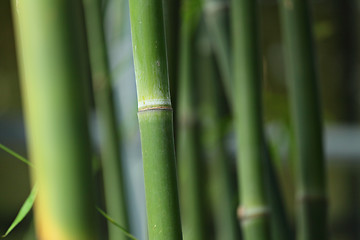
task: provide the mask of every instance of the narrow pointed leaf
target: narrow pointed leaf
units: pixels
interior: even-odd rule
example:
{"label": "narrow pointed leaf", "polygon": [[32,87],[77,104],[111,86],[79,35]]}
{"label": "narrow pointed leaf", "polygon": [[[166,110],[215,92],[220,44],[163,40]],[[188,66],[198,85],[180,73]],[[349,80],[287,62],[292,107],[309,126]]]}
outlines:
{"label": "narrow pointed leaf", "polygon": [[25,163],[31,167],[33,167],[33,165],[30,161],[18,154],[12,150],[8,148],[2,144],[0,144],[0,148],[3,150],[16,158]]}
{"label": "narrow pointed leaf", "polygon": [[6,232],[2,237],[4,238],[23,220],[32,208],[35,199],[37,194],[37,185],[35,184],[30,194],[23,204],[16,217]]}
{"label": "narrow pointed leaf", "polygon": [[109,216],[101,209],[98,207],[96,207],[97,211],[103,216],[111,223],[120,229],[125,235],[131,239],[136,240],[138,240],[135,237],[128,232],[127,231],[126,229],[119,224],[113,219]]}

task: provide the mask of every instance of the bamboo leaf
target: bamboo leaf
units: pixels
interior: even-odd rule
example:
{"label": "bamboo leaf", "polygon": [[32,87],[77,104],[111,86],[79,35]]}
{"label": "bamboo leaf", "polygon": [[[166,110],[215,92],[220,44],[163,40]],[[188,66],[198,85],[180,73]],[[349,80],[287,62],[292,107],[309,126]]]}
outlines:
{"label": "bamboo leaf", "polygon": [[30,166],[31,167],[33,167],[33,164],[28,160],[12,150],[8,148],[2,144],[0,144],[0,148],[11,155],[23,162]]}
{"label": "bamboo leaf", "polygon": [[[37,185],[35,184],[30,194],[20,209],[16,217],[4,235],[2,235],[2,238],[4,238],[22,221],[26,216],[31,209],[33,205],[37,192]],[[33,167],[32,163],[28,160],[12,150],[8,148],[2,144],[0,144],[0,148],[11,155],[30,166],[31,167]]]}
{"label": "bamboo leaf", "polygon": [[4,235],[1,236],[4,238],[21,222],[26,216],[32,208],[35,199],[37,194],[37,189],[38,191],[37,185],[35,184],[30,194],[20,209],[16,217]]}
{"label": "bamboo leaf", "polygon": [[109,216],[101,209],[98,207],[96,207],[97,211],[111,223],[120,229],[126,236],[130,238],[130,239],[137,240],[135,237],[128,232],[127,231],[126,229],[119,224],[113,219]]}
{"label": "bamboo leaf", "polygon": [[[31,209],[33,205],[37,192],[37,185],[35,184],[30,194],[24,203],[15,219],[6,232],[2,237],[6,237],[25,217]],[[119,224],[102,210],[100,208],[96,206],[97,211],[102,215],[111,223],[120,229],[125,235],[131,239],[136,240],[137,240],[134,236],[129,233],[126,229]],[[32,163],[28,160],[10,149],[1,144],[0,143],[0,148],[7,152],[11,155],[32,167],[33,167]]]}

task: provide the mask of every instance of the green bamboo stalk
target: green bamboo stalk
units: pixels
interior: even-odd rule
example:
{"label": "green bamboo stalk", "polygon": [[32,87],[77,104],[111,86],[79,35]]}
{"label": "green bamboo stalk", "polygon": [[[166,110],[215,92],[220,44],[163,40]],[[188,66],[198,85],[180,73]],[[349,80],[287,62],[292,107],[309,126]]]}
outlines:
{"label": "green bamboo stalk", "polygon": [[[228,25],[228,1],[224,0],[207,0],[204,7],[208,31],[211,38],[213,47],[220,67],[222,78],[226,80],[224,83],[227,90],[226,95],[229,101],[230,105],[233,105],[232,92],[231,87],[232,83],[231,76],[231,63],[232,55],[230,51],[230,39]],[[282,199],[281,194],[276,177],[274,174],[271,159],[265,158],[266,167],[265,169],[266,189],[272,214],[271,219],[272,236],[276,239],[291,239],[290,228],[286,216],[285,210],[282,204]]]}
{"label": "green bamboo stalk", "polygon": [[32,170],[32,180],[37,182],[38,194],[35,203],[35,211],[36,227],[38,238],[44,240],[97,239],[94,217],[95,211],[94,207],[90,159],[91,159],[85,96],[86,62],[85,35],[83,27],[80,1],[66,0],[36,0],[30,1],[18,0],[13,2],[14,18],[16,25],[18,46],[21,74],[21,82],[26,118],[30,156],[36,170]]}
{"label": "green bamboo stalk", "polygon": [[321,116],[320,101],[318,93],[317,78],[315,65],[310,16],[308,6],[308,1],[298,0],[285,0],[281,2],[281,12],[285,46],[286,46],[287,70],[292,117],[295,132],[296,152],[297,198],[298,207],[297,238],[302,240],[317,239],[327,239],[326,202],[326,191],[325,168],[322,141],[322,121]]}
{"label": "green bamboo stalk", "polygon": [[155,239],[182,239],[178,198],[176,173],[174,143],[173,128],[173,116],[170,97],[165,44],[162,1],[137,0],[129,1],[132,37],[139,112],[138,113],[144,168],[146,202],[148,221],[148,232],[150,240]]}
{"label": "green bamboo stalk", "polygon": [[229,104],[231,105],[233,104],[232,75],[232,71],[231,67],[232,57],[230,46],[230,39],[229,16],[229,0],[204,0],[204,14],[207,25],[208,33],[212,43],[220,70],[227,99]]}
{"label": "green bamboo stalk", "polygon": [[[117,124],[109,68],[103,25],[103,19],[100,0],[83,0],[84,6],[89,48],[92,77],[95,101],[99,126],[100,146],[102,161],[104,183],[105,197],[107,212],[118,224],[127,229],[128,225],[125,196],[124,181],[121,164],[120,147],[120,141],[117,128]],[[115,240],[127,239],[121,230],[112,224],[108,224],[109,240]]]}
{"label": "green bamboo stalk", "polygon": [[238,166],[241,206],[238,211],[238,214],[242,224],[243,234],[245,240],[266,239],[270,239],[269,222],[269,211],[267,202],[265,196],[263,156],[264,145],[263,136],[263,130],[261,108],[261,61],[259,53],[259,45],[257,29],[257,8],[256,1],[250,0],[232,0],[232,21],[234,56],[234,88],[235,124],[238,141]]}
{"label": "green bamboo stalk", "polygon": [[204,197],[204,192],[202,170],[203,168],[200,156],[200,147],[198,129],[198,118],[197,114],[198,108],[196,95],[197,85],[194,66],[195,50],[195,38],[198,27],[199,19],[201,8],[194,9],[194,3],[200,1],[188,0],[183,0],[181,8],[180,52],[179,69],[178,98],[178,123],[177,134],[178,138],[177,145],[177,157],[179,170],[181,214],[182,219],[184,239],[191,240],[209,239],[206,235]]}
{"label": "green bamboo stalk", "polygon": [[288,218],[286,214],[284,202],[283,200],[276,170],[274,167],[273,157],[271,156],[268,143],[265,143],[265,151],[264,149],[265,155],[264,159],[265,173],[265,181],[268,201],[271,208],[270,222],[272,239],[281,240],[289,240],[293,238],[289,224]]}
{"label": "green bamboo stalk", "polygon": [[[177,106],[177,96],[178,62],[179,35],[180,11],[180,0],[163,0],[164,18],[165,31],[166,41],[166,46],[168,65],[168,69],[170,89],[171,94],[172,98],[172,102],[173,106]],[[174,120],[176,124],[176,119],[174,119]]]}
{"label": "green bamboo stalk", "polygon": [[208,164],[209,172],[209,183],[211,195],[211,199],[215,225],[215,239],[236,240],[240,238],[240,229],[237,222],[236,213],[235,191],[233,191],[232,181],[230,171],[230,163],[225,150],[224,141],[224,130],[222,124],[222,120],[227,112],[223,109],[224,97],[220,90],[221,86],[218,66],[216,65],[214,53],[209,40],[207,34],[202,34],[198,40],[198,77],[202,87],[200,92],[201,96],[200,102],[201,106],[202,138],[203,152]]}

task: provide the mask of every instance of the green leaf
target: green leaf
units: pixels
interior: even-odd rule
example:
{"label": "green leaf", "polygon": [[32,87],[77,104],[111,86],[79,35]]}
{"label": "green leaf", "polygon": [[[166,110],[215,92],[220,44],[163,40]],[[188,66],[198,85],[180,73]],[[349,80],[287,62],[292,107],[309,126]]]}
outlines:
{"label": "green leaf", "polygon": [[30,161],[13,151],[2,144],[0,144],[0,148],[7,152],[8,153],[21,161],[25,163],[31,167],[33,167],[33,165]]}
{"label": "green leaf", "polygon": [[[15,219],[7,231],[2,237],[6,237],[25,217],[31,209],[33,205],[37,192],[37,185],[35,184],[29,196],[24,203]],[[129,233],[126,229],[119,224],[102,210],[98,207],[96,207],[97,211],[106,218],[109,222],[113,224],[121,230],[125,235],[131,239],[136,240],[137,240],[134,236]],[[7,152],[11,155],[27,164],[33,168],[33,164],[25,158],[10,149],[5,146],[1,144],[0,143],[0,148]]]}
{"label": "green leaf", "polygon": [[131,239],[136,240],[138,240],[135,237],[128,232],[127,231],[125,228],[120,225],[121,224],[116,223],[116,221],[106,214],[103,210],[98,207],[96,207],[97,211],[103,216],[111,223],[120,229],[125,235]]}
{"label": "green leaf", "polygon": [[35,184],[30,194],[23,204],[16,217],[6,232],[2,237],[4,238],[5,237],[22,221],[29,212],[31,209],[34,203],[35,198],[37,194],[37,185]]}

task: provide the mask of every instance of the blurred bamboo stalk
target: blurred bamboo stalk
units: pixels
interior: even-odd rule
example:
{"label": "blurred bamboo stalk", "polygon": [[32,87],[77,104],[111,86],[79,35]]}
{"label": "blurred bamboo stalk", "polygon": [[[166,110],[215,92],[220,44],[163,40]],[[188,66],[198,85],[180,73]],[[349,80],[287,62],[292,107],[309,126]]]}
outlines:
{"label": "blurred bamboo stalk", "polygon": [[[228,26],[229,22],[228,15],[228,1],[224,0],[207,0],[204,8],[209,35],[220,67],[222,78],[227,80],[224,83],[226,90],[226,96],[232,108],[234,108],[233,104],[234,100],[232,95],[234,95],[231,88],[232,82],[231,62],[232,56],[230,48],[230,36]],[[282,204],[281,192],[279,188],[273,168],[273,164],[269,158],[265,156],[266,165],[265,172],[267,196],[269,197],[269,204],[273,214],[271,217],[273,220],[271,225],[272,231],[272,235],[277,239],[289,239],[290,235],[289,225],[286,216],[285,210]],[[283,224],[280,227],[278,224],[279,222]]]}
{"label": "blurred bamboo stalk", "polygon": [[230,42],[229,11],[229,0],[204,0],[204,13],[208,31],[217,60],[217,62],[220,67],[220,69],[228,103],[232,106],[233,102],[232,79],[232,71],[231,67],[232,57],[230,46]]}
{"label": "blurred bamboo stalk", "polygon": [[265,174],[265,182],[267,194],[267,198],[271,209],[270,222],[272,239],[281,240],[289,240],[293,239],[291,230],[287,215],[285,210],[285,206],[281,191],[279,182],[276,170],[274,166],[274,161],[269,149],[269,143],[265,143],[264,150],[265,154],[264,158]]}
{"label": "blurred bamboo stalk", "polygon": [[238,211],[242,226],[243,234],[245,240],[260,240],[270,239],[269,222],[269,208],[265,196],[263,156],[264,151],[263,130],[261,107],[261,62],[259,51],[257,6],[256,1],[250,0],[232,0],[231,11],[233,36],[234,56],[233,68],[234,72],[234,92],[235,124],[238,143],[238,166],[241,206]]}
{"label": "blurred bamboo stalk", "polygon": [[231,181],[230,163],[225,150],[224,141],[224,132],[222,124],[222,119],[225,114],[223,106],[225,100],[221,90],[221,86],[218,66],[216,65],[215,56],[207,34],[200,34],[197,41],[198,61],[198,77],[200,80],[202,88],[200,93],[201,97],[200,101],[201,105],[201,110],[200,110],[202,126],[202,142],[204,155],[208,164],[209,172],[209,183],[211,198],[211,203],[214,215],[215,229],[215,239],[236,240],[240,238],[240,231],[236,215],[236,206],[234,186]]}
{"label": "blurred bamboo stalk", "polygon": [[317,240],[327,239],[327,211],[325,169],[322,140],[322,124],[321,111],[315,63],[311,24],[308,6],[308,1],[298,0],[283,0],[281,3],[281,12],[287,63],[287,73],[293,125],[295,130],[297,191],[298,216],[297,223],[297,239],[302,240],[318,239]]}
{"label": "blurred bamboo stalk", "polygon": [[196,34],[199,24],[199,18],[201,11],[201,7],[193,8],[195,2],[200,1],[188,0],[183,0],[181,8],[180,50],[178,94],[178,124],[177,133],[178,137],[177,146],[177,150],[180,185],[180,201],[184,240],[195,240],[208,239],[205,223],[205,217],[203,177],[203,168],[200,153],[198,107],[197,101],[198,81],[195,74],[195,46]]}
{"label": "blurred bamboo stalk", "polygon": [[[166,46],[168,66],[169,80],[171,97],[173,106],[177,107],[177,96],[178,74],[178,65],[179,57],[178,59],[179,50],[178,52],[179,46],[179,38],[180,10],[181,0],[163,0],[164,15],[164,19],[166,42]],[[176,118],[176,110],[174,113]],[[174,120],[176,124],[176,119],[174,119]]]}
{"label": "blurred bamboo stalk", "polygon": [[[120,141],[117,126],[113,95],[111,83],[106,45],[103,26],[103,19],[100,0],[83,0],[87,30],[90,60],[95,101],[99,126],[100,148],[104,181],[105,199],[107,212],[118,224],[127,229],[128,225],[125,194],[124,176],[122,172],[120,149]],[[108,224],[109,240],[115,240],[127,239],[123,232],[113,224]]]}
{"label": "blurred bamboo stalk", "polygon": [[36,0],[30,1],[18,0],[12,2],[13,6],[14,20],[16,24],[17,41],[23,98],[25,109],[30,157],[36,169],[32,171],[33,182],[37,182],[39,191],[35,203],[35,209],[36,229],[38,238],[42,240],[66,240],[73,239],[82,240],[97,239],[94,215],[93,185],[91,177],[90,150],[85,92],[86,71],[85,66],[86,61],[85,34],[83,27],[82,8],[81,1],[65,0]]}
{"label": "blurred bamboo stalk", "polygon": [[173,111],[171,105],[168,76],[164,30],[162,1],[135,0],[129,2],[130,6],[130,14],[133,48],[139,112],[138,112],[144,167],[146,202],[148,221],[148,232],[150,240],[157,239],[172,240],[182,239],[178,198],[176,173],[174,143],[173,128]]}

